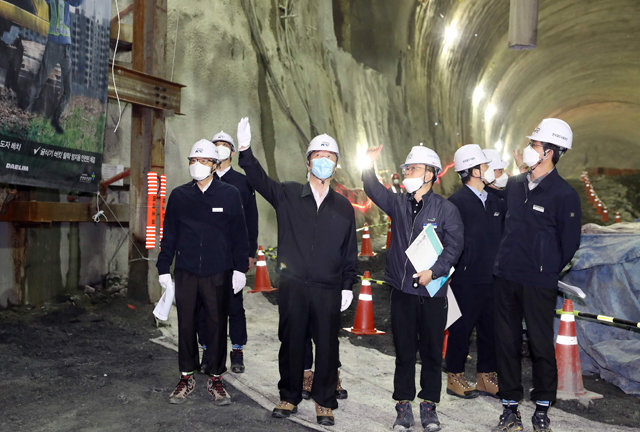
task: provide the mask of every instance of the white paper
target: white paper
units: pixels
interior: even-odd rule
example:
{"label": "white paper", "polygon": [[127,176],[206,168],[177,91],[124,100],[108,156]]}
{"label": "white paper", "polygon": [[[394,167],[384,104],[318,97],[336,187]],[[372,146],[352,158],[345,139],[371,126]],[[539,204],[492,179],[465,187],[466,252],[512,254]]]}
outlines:
{"label": "white paper", "polygon": [[[104,164],[103,162],[101,171],[102,173],[102,181],[107,180],[123,172],[125,167],[122,165]],[[124,181],[121,179],[111,184],[113,186],[124,186]]]}
{"label": "white paper", "polygon": [[447,313],[447,317],[445,329],[449,328],[452,324],[462,316],[459,306],[453,293],[450,288],[447,293],[448,309]]}
{"label": "white paper", "polygon": [[435,263],[443,248],[441,243],[434,229],[432,224],[428,224],[406,250],[405,253],[418,273],[419,272],[430,269]]}
{"label": "white paper", "polygon": [[165,321],[168,319],[171,308],[173,303],[175,292],[175,285],[171,284],[165,291],[154,309],[153,314],[160,320]]}
{"label": "white paper", "polygon": [[566,294],[575,295],[582,299],[586,298],[586,295],[582,289],[578,287],[571,285],[565,283],[561,281],[558,281],[558,286],[559,290]]}

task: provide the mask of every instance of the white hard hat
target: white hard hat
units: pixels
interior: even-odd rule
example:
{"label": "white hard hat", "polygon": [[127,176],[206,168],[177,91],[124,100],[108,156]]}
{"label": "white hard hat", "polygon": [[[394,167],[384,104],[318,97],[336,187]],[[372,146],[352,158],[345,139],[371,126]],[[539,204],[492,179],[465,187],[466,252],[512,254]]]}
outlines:
{"label": "white hard hat", "polygon": [[337,143],[334,138],[326,134],[322,134],[313,138],[310,142],[306,152],[306,158],[308,158],[311,153],[315,151],[321,151],[323,150],[335,153],[339,159],[340,154]]}
{"label": "white hard hat", "polygon": [[554,118],[545,118],[541,122],[531,135],[526,137],[530,140],[544,142],[553,144],[566,149],[571,149],[573,134],[570,126],[565,121]]}
{"label": "white hard hat", "polygon": [[491,163],[490,159],[486,157],[479,145],[475,144],[467,144],[459,148],[454,155],[454,168],[457,173],[477,166],[484,163]]}
{"label": "white hard hat", "polygon": [[221,130],[221,131],[214,135],[211,140],[214,143],[218,141],[228,142],[231,146],[233,151],[235,152],[235,145],[232,137],[228,134]]}
{"label": "white hard hat", "polygon": [[402,169],[406,168],[409,164],[424,164],[435,168],[435,175],[439,174],[442,170],[442,166],[439,157],[436,152],[422,145],[417,146],[413,146],[406,159],[404,164],[399,167]]}
{"label": "white hard hat", "polygon": [[498,150],[494,149],[484,149],[483,151],[486,157],[486,158],[490,160],[489,167],[490,168],[495,170],[499,170],[504,169],[508,164],[504,161],[503,161]]}
{"label": "white hard hat", "polygon": [[201,139],[192,146],[189,158],[195,158],[193,157],[202,158],[209,158],[213,159],[218,160],[218,155],[217,150],[215,146],[211,141],[205,139]]}

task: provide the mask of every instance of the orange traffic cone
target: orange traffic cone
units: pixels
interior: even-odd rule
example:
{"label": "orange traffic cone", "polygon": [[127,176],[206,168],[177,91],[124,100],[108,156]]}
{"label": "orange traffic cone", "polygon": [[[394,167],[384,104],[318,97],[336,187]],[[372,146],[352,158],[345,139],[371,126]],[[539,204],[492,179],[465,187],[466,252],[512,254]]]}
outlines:
{"label": "orange traffic cone", "polygon": [[363,235],[362,233],[361,250],[359,256],[373,257],[376,254],[372,251],[372,247],[370,237],[368,224],[365,223],[364,228]]}
{"label": "orange traffic cone", "polygon": [[391,239],[391,220],[389,216],[388,219],[388,225],[387,236],[386,245],[381,249],[385,249],[385,250],[389,248]]}
{"label": "orange traffic cone", "polygon": [[249,293],[266,292],[270,292],[276,290],[271,285],[268,273],[265,257],[262,246],[259,246],[257,256],[254,289],[249,291]]}
{"label": "orange traffic cone", "polygon": [[606,206],[605,206],[602,211],[602,216],[601,221],[604,222],[608,222],[609,218],[608,217],[608,210]]}
{"label": "orange traffic cone", "polygon": [[385,333],[374,328],[373,308],[371,288],[370,275],[369,271],[365,271],[362,283],[361,291],[359,295],[359,299],[356,311],[353,327],[343,329],[357,335],[376,335],[385,334]]}
{"label": "orange traffic cone", "polygon": [[621,216],[619,212],[620,211],[616,211],[615,219],[615,223],[620,223],[621,221]]}
{"label": "orange traffic cone", "polygon": [[596,210],[596,214],[600,215],[601,214],[602,214],[603,205],[602,204],[600,201],[598,201]]}
{"label": "orange traffic cone", "polygon": [[595,399],[603,397],[596,393],[590,392],[584,389],[578,348],[575,323],[575,318],[573,314],[573,305],[571,300],[565,299],[563,307],[563,311],[556,341],[556,346],[555,350],[558,373],[557,399]]}
{"label": "orange traffic cone", "polygon": [[442,358],[445,359],[447,350],[448,339],[449,333],[448,329],[444,331],[444,335],[442,351]]}

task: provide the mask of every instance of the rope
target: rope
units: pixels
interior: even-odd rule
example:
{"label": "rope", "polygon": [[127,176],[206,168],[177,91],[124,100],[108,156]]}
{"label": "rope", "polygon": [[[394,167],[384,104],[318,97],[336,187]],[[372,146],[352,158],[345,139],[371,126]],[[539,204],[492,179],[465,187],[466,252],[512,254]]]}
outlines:
{"label": "rope", "polygon": [[572,311],[565,311],[561,309],[557,309],[555,313],[559,315],[566,314],[571,314],[577,317],[582,318],[586,318],[595,320],[599,323],[608,325],[615,324],[624,326],[629,327],[632,329],[640,329],[640,322],[636,322],[619,318],[604,315],[594,314],[582,312],[576,310]]}

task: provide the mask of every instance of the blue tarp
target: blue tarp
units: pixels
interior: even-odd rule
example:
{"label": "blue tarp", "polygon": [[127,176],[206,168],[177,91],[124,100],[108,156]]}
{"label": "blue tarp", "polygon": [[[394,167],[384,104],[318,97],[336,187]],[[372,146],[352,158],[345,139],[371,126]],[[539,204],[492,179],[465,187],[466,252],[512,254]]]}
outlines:
{"label": "blue tarp", "polygon": [[[571,269],[562,280],[567,283],[582,288],[587,295],[586,299],[571,298],[574,303],[574,309],[584,312],[612,316],[633,321],[640,321],[640,233],[582,234],[580,248]],[[576,319],[576,325],[582,370],[584,374],[596,374],[605,380],[616,385],[629,394],[640,394],[640,333],[584,320]]]}

